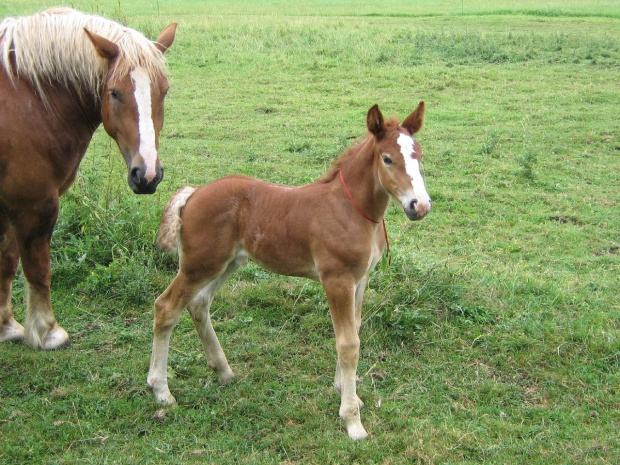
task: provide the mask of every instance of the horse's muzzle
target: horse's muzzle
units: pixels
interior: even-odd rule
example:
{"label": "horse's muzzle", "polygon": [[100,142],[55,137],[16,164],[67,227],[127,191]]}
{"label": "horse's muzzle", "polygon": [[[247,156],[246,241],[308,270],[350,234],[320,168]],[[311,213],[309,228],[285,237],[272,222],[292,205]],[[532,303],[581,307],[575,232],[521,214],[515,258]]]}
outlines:
{"label": "horse's muzzle", "polygon": [[155,177],[149,180],[145,177],[145,172],[144,168],[134,167],[130,169],[128,176],[128,184],[135,194],[154,194],[158,185],[163,178],[164,171],[162,166],[157,168]]}

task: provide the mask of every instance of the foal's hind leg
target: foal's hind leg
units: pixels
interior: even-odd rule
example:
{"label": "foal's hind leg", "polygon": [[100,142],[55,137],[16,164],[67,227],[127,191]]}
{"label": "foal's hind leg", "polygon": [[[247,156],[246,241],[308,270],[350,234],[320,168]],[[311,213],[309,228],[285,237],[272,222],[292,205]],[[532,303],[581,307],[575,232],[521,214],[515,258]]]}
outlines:
{"label": "foal's hind leg", "polygon": [[69,337],[66,331],[57,323],[52,309],[50,291],[51,276],[50,263],[50,242],[58,211],[58,197],[49,198],[32,208],[21,212],[14,224],[23,271],[28,283],[28,296],[25,327],[25,340],[27,344],[47,350],[57,349],[69,345]]}
{"label": "foal's hind leg", "polygon": [[231,380],[234,376],[211,323],[210,314],[210,307],[216,293],[230,275],[240,266],[245,262],[245,259],[236,259],[231,262],[224,273],[207,284],[192,301],[188,307],[196,329],[203,345],[208,365],[218,374],[218,380],[220,384],[225,384]]}
{"label": "foal's hind leg", "polygon": [[17,246],[12,229],[5,218],[0,217],[0,343],[5,342],[22,342],[24,338],[24,327],[15,320],[11,304],[11,294],[12,284],[18,267],[19,257]]}
{"label": "foal's hind leg", "polygon": [[180,272],[168,287],[158,298],[155,303],[154,330],[151,361],[147,379],[147,383],[152,389],[158,401],[168,404],[174,404],[176,400],[169,391],[167,379],[167,367],[169,344],[171,334],[178,321],[183,310],[196,293],[198,286],[189,282],[184,273]]}

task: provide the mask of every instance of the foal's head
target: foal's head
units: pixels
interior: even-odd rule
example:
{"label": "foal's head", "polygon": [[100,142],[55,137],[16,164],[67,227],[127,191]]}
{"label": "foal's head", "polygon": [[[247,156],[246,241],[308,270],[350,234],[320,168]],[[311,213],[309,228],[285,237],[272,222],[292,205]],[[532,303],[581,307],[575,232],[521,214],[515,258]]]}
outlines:
{"label": "foal's head", "polygon": [[[140,194],[153,194],[163,177],[163,170],[158,153],[158,137],[164,121],[164,99],[168,90],[168,82],[162,70],[155,66],[141,65],[128,66],[123,61],[123,52],[118,44],[85,29],[86,33],[100,56],[108,60],[108,71],[101,95],[101,115],[103,124],[108,134],[116,141],[128,167],[128,183],[134,192]],[[163,54],[173,43],[176,29],[175,22],[164,29],[153,45]]]}
{"label": "foal's head", "polygon": [[401,125],[395,124],[386,124],[379,108],[375,104],[367,113],[367,125],[368,129],[375,139],[379,180],[384,189],[392,196],[400,202],[406,214],[410,220],[420,220],[431,210],[431,200],[426,190],[424,181],[420,169],[421,158],[423,153],[419,144],[413,137],[422,127],[424,118],[425,108],[424,102],[420,102],[418,106],[405,120]]}

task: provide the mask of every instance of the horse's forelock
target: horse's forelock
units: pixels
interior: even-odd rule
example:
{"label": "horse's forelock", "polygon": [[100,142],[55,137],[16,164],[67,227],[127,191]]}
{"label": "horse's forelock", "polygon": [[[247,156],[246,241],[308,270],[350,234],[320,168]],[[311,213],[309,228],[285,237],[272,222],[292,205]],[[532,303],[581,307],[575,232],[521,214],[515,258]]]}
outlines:
{"label": "horse's forelock", "polygon": [[[35,15],[16,18],[8,18],[0,23],[0,64],[12,80],[17,76],[28,80],[35,88],[38,94],[45,100],[44,84],[57,82],[65,86],[72,86],[81,93],[98,98],[108,70],[108,62],[97,55],[93,46],[84,31],[85,28],[116,43],[120,51],[112,78],[118,78],[127,74],[136,67],[143,67],[153,79],[160,74],[165,73],[165,59],[152,42],[139,32],[100,16],[86,14],[72,9],[64,8],[45,11]],[[14,56],[15,70],[12,64],[12,54]]]}
{"label": "horse's forelock", "polygon": [[165,72],[166,62],[163,54],[157,48],[154,43],[133,29],[125,28],[123,35],[115,42],[119,46],[120,54],[114,72],[113,78],[119,78],[130,73],[134,69],[140,67],[145,69],[152,81]]}

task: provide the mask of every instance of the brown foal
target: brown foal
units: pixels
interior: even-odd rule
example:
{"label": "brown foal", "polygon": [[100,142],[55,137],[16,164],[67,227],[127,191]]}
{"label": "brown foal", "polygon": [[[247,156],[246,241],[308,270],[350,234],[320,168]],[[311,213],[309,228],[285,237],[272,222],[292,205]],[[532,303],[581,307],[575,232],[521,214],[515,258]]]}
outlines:
{"label": "brown foal", "polygon": [[170,404],[176,402],[168,387],[166,373],[170,335],[184,308],[188,308],[203,345],[209,366],[216,372],[221,383],[229,382],[233,374],[210,322],[210,306],[217,290],[236,269],[250,259],[267,269],[280,274],[304,277],[319,281],[325,289],[334,328],[338,358],[334,385],[341,393],[340,414],[352,439],[364,439],[367,433],[361,422],[360,408],[363,404],[356,394],[356,373],[359,355],[362,299],[371,270],[381,257],[386,241],[381,223],[391,196],[400,203],[409,219],[420,220],[431,210],[431,203],[420,172],[421,148],[413,136],[423,125],[425,103],[421,102],[400,126],[396,121],[385,121],[376,104],[367,113],[368,136],[348,150],[321,179],[307,186],[295,187],[272,184],[241,175],[229,176],[197,188],[185,187],[176,192],[168,204],[162,219],[157,245],[165,250],[179,250],[180,264],[177,276],[155,303],[154,336],[151,362],[147,380],[158,400]]}

